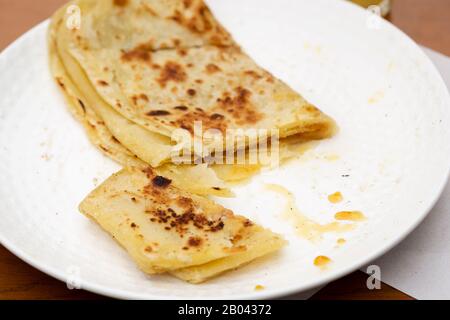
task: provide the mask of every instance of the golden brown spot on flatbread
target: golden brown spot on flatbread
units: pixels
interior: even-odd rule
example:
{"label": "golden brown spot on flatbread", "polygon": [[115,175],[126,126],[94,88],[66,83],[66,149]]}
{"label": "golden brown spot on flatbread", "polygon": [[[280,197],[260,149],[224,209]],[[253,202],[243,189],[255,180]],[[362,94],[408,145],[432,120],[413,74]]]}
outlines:
{"label": "golden brown spot on flatbread", "polygon": [[151,246],[147,246],[145,249],[145,253],[146,252],[150,253],[153,252],[153,248]]}
{"label": "golden brown spot on flatbread", "polygon": [[147,102],[149,101],[149,99],[147,95],[145,94],[141,94],[140,93],[139,98]]}
{"label": "golden brown spot on flatbread", "polygon": [[181,56],[186,56],[187,54],[187,50],[183,48],[181,48],[177,50],[177,53]]}
{"label": "golden brown spot on flatbread", "polygon": [[128,3],[128,0],[115,0],[113,1],[114,5],[121,7],[125,7]]}
{"label": "golden brown spot on flatbread", "polygon": [[126,62],[137,61],[151,62],[151,55],[153,47],[151,42],[148,43],[141,44],[129,51],[122,50],[122,54],[121,59]]}
{"label": "golden brown spot on flatbread", "polygon": [[190,237],[188,241],[188,245],[192,247],[197,247],[201,246],[201,245],[203,241],[200,237]]}
{"label": "golden brown spot on flatbread", "polygon": [[160,73],[160,75],[158,79],[157,80],[161,87],[165,87],[169,81],[179,82],[183,82],[187,79],[187,75],[183,68],[180,64],[177,63],[172,61],[168,61],[163,68]]}
{"label": "golden brown spot on flatbread", "polygon": [[187,111],[188,109],[188,107],[186,106],[178,106],[174,107],[174,109],[183,111]]}
{"label": "golden brown spot on flatbread", "polygon": [[176,48],[177,47],[181,45],[181,40],[177,38],[173,38],[175,39],[172,39],[173,44]]}
{"label": "golden brown spot on flatbread", "polygon": [[258,80],[262,78],[263,77],[256,72],[252,70],[248,70],[243,73],[255,79],[256,80]]}
{"label": "golden brown spot on flatbread", "polygon": [[188,89],[187,92],[188,95],[191,96],[195,96],[196,94],[196,90],[194,89]]}
{"label": "golden brown spot on flatbread", "polygon": [[149,102],[149,99],[147,95],[143,94],[138,94],[140,95],[133,95],[131,98],[132,101],[134,105],[138,105],[138,101],[141,100],[145,102]]}
{"label": "golden brown spot on flatbread", "polygon": [[198,108],[193,111],[187,111],[174,121],[177,126],[186,130],[193,134],[194,121],[201,121],[203,126],[204,130],[212,129],[216,129],[224,133],[227,128],[227,124],[224,116],[220,116],[216,113],[211,115]]}
{"label": "golden brown spot on flatbread", "polygon": [[233,97],[227,92],[223,92],[222,98],[218,98],[217,101],[219,103],[219,107],[224,110],[232,116],[236,121],[236,123],[240,125],[245,124],[253,124],[257,122],[263,118],[263,114],[259,113],[250,102],[250,98],[252,93],[248,90],[238,86],[235,90],[235,96]]}
{"label": "golden brown spot on flatbread", "polygon": [[108,82],[107,82],[103,80],[99,80],[97,81],[98,85],[103,86],[108,86],[109,85]]}
{"label": "golden brown spot on flatbread", "polygon": [[184,7],[187,9],[191,7],[192,3],[192,0],[183,0]]}
{"label": "golden brown spot on flatbread", "polygon": [[211,63],[206,66],[206,72],[209,74],[211,74],[221,71],[220,67],[219,67],[216,65]]}

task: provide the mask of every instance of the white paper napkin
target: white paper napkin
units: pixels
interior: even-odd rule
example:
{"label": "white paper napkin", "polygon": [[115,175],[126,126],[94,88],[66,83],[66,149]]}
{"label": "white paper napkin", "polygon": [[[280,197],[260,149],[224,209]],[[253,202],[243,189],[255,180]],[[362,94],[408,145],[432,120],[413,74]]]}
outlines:
{"label": "white paper napkin", "polygon": [[[371,264],[378,265],[381,270],[381,280],[395,288],[417,299],[450,299],[450,181],[440,199],[423,223],[406,239],[392,250]],[[421,47],[436,65],[450,90],[450,58],[427,48]],[[283,298],[291,300],[301,300],[309,298],[322,288],[318,288]],[[367,271],[364,267],[361,271]]]}

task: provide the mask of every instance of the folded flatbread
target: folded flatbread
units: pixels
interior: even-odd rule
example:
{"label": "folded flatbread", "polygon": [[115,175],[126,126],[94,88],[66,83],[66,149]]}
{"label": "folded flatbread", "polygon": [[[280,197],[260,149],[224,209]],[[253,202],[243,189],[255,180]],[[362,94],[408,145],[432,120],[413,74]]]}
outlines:
{"label": "folded flatbread", "polygon": [[231,211],[203,197],[192,195],[173,186],[171,180],[158,175],[151,169],[127,168],[111,177],[89,195],[80,205],[80,211],[95,221],[125,248],[140,268],[145,272],[151,274],[169,272],[183,280],[198,283],[223,272],[234,268],[281,248],[286,243],[281,237],[241,216],[234,215]]}
{"label": "folded flatbread", "polygon": [[69,75],[88,97],[96,96],[97,105],[92,106],[110,131],[121,144],[145,162],[155,167],[169,161],[174,130],[183,129],[194,135],[194,121],[202,121],[202,130],[214,129],[224,133],[228,130],[245,129],[278,129],[280,138],[298,134],[314,139],[329,137],[334,129],[334,122],[285,84],[260,67],[242,51],[215,19],[203,1],[159,0],[98,1],[80,0],[70,3],[80,6],[82,14],[81,28],[69,30],[65,24],[64,8],[53,18],[60,21],[53,23],[57,52]]}

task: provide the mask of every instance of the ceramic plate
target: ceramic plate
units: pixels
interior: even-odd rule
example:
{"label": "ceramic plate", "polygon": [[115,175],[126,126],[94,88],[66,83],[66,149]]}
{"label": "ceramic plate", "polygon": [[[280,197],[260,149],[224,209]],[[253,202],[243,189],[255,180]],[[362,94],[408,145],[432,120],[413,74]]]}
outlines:
{"label": "ceramic plate", "polygon": [[[421,222],[440,195],[448,175],[450,163],[450,104],[449,93],[434,66],[414,42],[390,24],[345,1],[333,0],[252,0],[232,1],[210,0],[209,4],[217,16],[249,54],[260,64],[285,81],[337,121],[341,130],[333,139],[322,142],[298,159],[272,171],[264,172],[247,184],[234,187],[237,198],[219,201],[228,207],[284,235],[290,244],[280,252],[201,285],[190,285],[168,276],[149,277],[139,271],[123,249],[96,225],[77,212],[78,203],[101,181],[119,169],[118,165],[101,155],[89,142],[81,126],[72,118],[48,70],[46,40],[47,22],[42,23],[22,37],[2,53],[0,59],[0,83],[2,90],[0,98],[0,239],[2,244],[25,261],[58,279],[80,285],[84,289],[113,297],[145,299],[272,298],[309,289],[342,276],[369,262],[393,247]],[[336,211],[359,210],[368,218],[349,232],[324,234],[321,239],[310,241],[299,236],[295,224],[284,216],[285,196],[267,189],[266,184],[280,184],[292,193],[299,212],[318,223],[333,222]],[[331,258],[332,262],[325,268],[314,267],[313,261],[319,254]],[[329,203],[327,196],[337,191],[343,194],[344,200],[337,204]],[[255,291],[255,285],[263,285],[265,290]],[[336,244],[339,238],[345,239],[345,244]]]}

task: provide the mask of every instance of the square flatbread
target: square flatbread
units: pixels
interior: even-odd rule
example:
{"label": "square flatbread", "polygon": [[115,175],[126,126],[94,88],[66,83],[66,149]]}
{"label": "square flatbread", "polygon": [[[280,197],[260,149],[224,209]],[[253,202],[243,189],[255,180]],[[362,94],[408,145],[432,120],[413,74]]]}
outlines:
{"label": "square flatbread", "polygon": [[150,274],[170,272],[185,280],[197,283],[281,248],[285,243],[282,237],[269,231],[205,198],[187,193],[171,185],[171,180],[157,175],[150,169],[127,168],[121,171],[111,177],[89,195],[80,205],[80,211],[96,222],[125,248],[136,263],[143,271]]}

